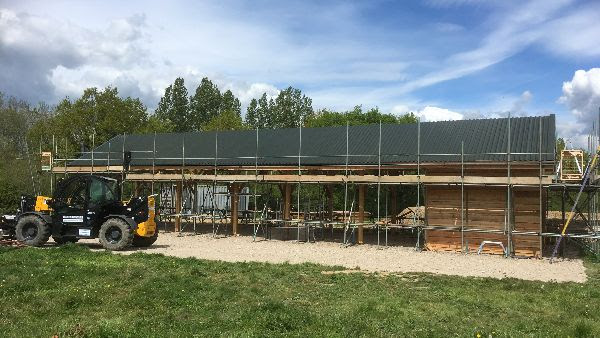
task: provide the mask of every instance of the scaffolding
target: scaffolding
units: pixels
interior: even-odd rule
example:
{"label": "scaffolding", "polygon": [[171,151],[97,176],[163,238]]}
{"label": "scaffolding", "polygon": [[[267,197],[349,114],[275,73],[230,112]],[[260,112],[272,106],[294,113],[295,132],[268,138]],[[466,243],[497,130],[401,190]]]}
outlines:
{"label": "scaffolding", "polygon": [[[175,159],[156,156],[156,134],[151,149],[126,151],[126,134],[121,149],[112,152],[109,140],[107,151],[82,152],[89,156],[90,166],[70,166],[70,162],[83,160],[79,158],[59,157],[58,146],[53,143],[54,155],[50,170],[55,181],[54,175],[90,173],[120,176],[123,182],[145,182],[150,184],[153,194],[158,183],[161,194],[159,212],[163,224],[173,220],[175,232],[185,231],[182,222],[192,220],[194,234],[197,224],[210,220],[213,235],[217,236],[224,226],[231,226],[231,230],[222,234],[240,235],[239,218],[241,213],[243,224],[252,225],[252,237],[272,238],[273,230],[288,232],[295,231],[297,242],[309,242],[324,238],[328,228],[334,239],[334,228],[342,231],[341,243],[345,245],[364,244],[364,229],[371,229],[376,237],[376,246],[387,247],[390,231],[410,233],[416,235],[415,249],[423,249],[427,230],[460,234],[460,252],[471,252],[466,235],[473,234],[503,236],[506,247],[502,252],[507,256],[515,256],[514,238],[530,237],[539,239],[541,250],[545,241],[559,242],[563,238],[571,238],[586,245],[589,249],[598,253],[600,234],[597,211],[597,182],[595,170],[588,184],[551,176],[557,166],[555,153],[544,152],[542,118],[539,118],[539,129],[530,133],[537,136],[538,148],[536,152],[515,152],[511,146],[511,115],[506,120],[506,150],[502,152],[482,153],[465,153],[464,139],[455,153],[421,153],[421,121],[417,123],[417,139],[416,154],[391,153],[382,154],[382,124],[379,124],[377,159],[376,164],[361,165],[351,164],[351,160],[372,155],[350,154],[350,125],[346,125],[345,154],[333,155],[344,160],[344,165],[312,166],[309,161],[315,157],[303,153],[302,127],[299,128],[297,155],[281,156],[286,159],[297,158],[297,168],[289,166],[278,168],[258,164],[267,157],[259,156],[260,130],[255,129],[256,139],[253,166],[227,166],[219,164],[219,160],[230,160],[239,158],[219,156],[219,132],[214,133],[214,157],[200,158],[214,162],[212,167],[188,165],[189,161],[200,159],[186,156],[185,136],[181,145],[181,166],[156,166],[157,162]],[[557,190],[568,191],[583,186],[589,197],[585,200],[586,210],[576,213],[590,224],[585,232],[562,232],[547,226],[549,193]],[[504,222],[502,229],[469,226],[466,213],[468,206],[467,191],[474,187],[505,189]],[[455,209],[460,213],[456,224],[429,225],[426,206],[423,216],[419,211],[427,198],[427,188],[437,186],[460,190],[460,201]],[[538,213],[539,231],[524,231],[515,228],[515,189],[536,189],[539,197]],[[410,221],[398,222],[397,205],[397,188],[412,189],[416,194],[416,205]],[[505,159],[494,163],[495,168],[504,168],[506,175],[475,176],[468,173],[477,171],[482,164],[467,160],[477,155],[491,155]],[[197,198],[196,190],[199,184],[212,187],[208,197],[212,202],[212,208],[193,208],[196,203],[183,197]],[[452,175],[424,175],[423,168],[432,164],[431,158],[442,158],[445,166],[453,169]],[[368,186],[376,186],[376,215],[365,211],[365,196]],[[337,213],[332,209],[334,185],[343,185],[343,211]],[[416,155],[416,163],[382,163],[382,156],[398,158]],[[319,187],[319,203],[311,203],[311,199],[302,198],[304,191],[314,190],[315,186]],[[239,211],[239,197],[244,194],[253,201],[251,210]],[[133,158],[151,161],[151,167],[136,168],[129,165],[133,154]],[[215,201],[218,195],[226,195],[229,204],[227,208],[218,208]],[[519,176],[514,173],[524,169],[538,173],[534,176]],[[514,158],[525,155],[537,157],[537,161],[519,161]],[[562,214],[567,204],[570,194],[563,193]],[[281,198],[273,197],[273,186],[279,187]],[[599,141],[595,133],[589,143],[590,148]],[[393,201],[391,214],[387,204],[390,197]],[[291,201],[295,184],[296,202]],[[227,192],[217,189],[227,185]],[[65,155],[69,153],[65,139]],[[422,157],[427,157],[429,162],[423,162]],[[551,156],[555,159],[548,162],[547,157]]]}

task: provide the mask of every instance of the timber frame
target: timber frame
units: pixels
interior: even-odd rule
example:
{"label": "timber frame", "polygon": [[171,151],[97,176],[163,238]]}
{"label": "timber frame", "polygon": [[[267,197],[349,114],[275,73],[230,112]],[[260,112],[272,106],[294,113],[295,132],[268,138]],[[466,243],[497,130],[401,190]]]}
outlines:
{"label": "timber frame", "polygon": [[[239,197],[244,186],[251,189],[255,203],[251,218],[255,239],[260,228],[268,224],[297,229],[297,240],[308,240],[311,228],[317,225],[343,228],[343,244],[364,243],[364,228],[376,229],[377,245],[387,245],[388,228],[409,229],[417,232],[417,247],[435,250],[462,252],[484,252],[516,256],[540,257],[543,253],[543,239],[559,236],[557,232],[544,232],[549,189],[563,184],[554,174],[556,166],[554,152],[549,153],[542,141],[542,117],[537,128],[528,132],[527,137],[536,139],[537,151],[523,152],[511,152],[511,142],[507,142],[506,151],[482,154],[505,158],[499,161],[468,161],[464,159],[475,154],[466,154],[464,141],[452,154],[421,154],[421,123],[417,123],[416,162],[382,162],[381,145],[382,141],[381,124],[379,128],[379,150],[376,164],[350,164],[348,126],[346,126],[346,145],[345,164],[322,165],[302,162],[310,157],[302,155],[302,129],[300,127],[297,165],[258,164],[265,158],[258,156],[258,149],[253,159],[243,158],[252,161],[255,165],[234,165],[218,164],[219,156],[201,159],[214,161],[214,165],[198,165],[193,157],[186,158],[185,141],[182,145],[180,160],[175,159],[176,164],[155,164],[166,159],[156,156],[156,134],[151,149],[129,151],[145,161],[143,165],[134,163],[124,166],[115,159],[115,152],[91,150],[82,165],[82,159],[54,158],[51,174],[58,175],[90,173],[120,176],[125,181],[150,184],[153,194],[157,184],[174,184],[175,209],[169,215],[174,219],[175,231],[182,231],[182,217],[211,218],[214,230],[219,221],[214,209],[207,215],[190,215],[182,212],[182,197],[186,188],[202,184],[215,186],[227,185],[231,203],[231,216],[225,218],[231,225],[231,234],[239,236]],[[411,224],[398,224],[396,210],[390,215],[381,211],[381,190],[385,187],[395,202],[397,187],[411,187],[417,191],[417,208],[425,206],[425,217],[415,215]],[[319,184],[326,188],[329,207],[325,217],[315,220],[301,214],[301,189],[304,184]],[[257,186],[265,184],[278,185],[282,192],[282,215],[268,219],[256,204]],[[370,222],[365,219],[365,191],[367,186],[377,186],[377,211]],[[332,189],[335,185],[344,187],[344,209],[340,220],[333,220]],[[349,186],[358,187],[358,207],[349,202]],[[507,139],[511,140],[511,118],[507,117]],[[595,231],[587,234],[587,238],[593,240],[600,238],[600,234]],[[502,247],[484,247],[485,242],[502,243]],[[126,155],[124,140],[122,152],[116,157],[124,160]],[[519,156],[529,156],[529,160],[514,160]],[[296,190],[297,201],[292,201],[292,190]],[[259,142],[259,131],[256,129],[256,149]],[[380,233],[385,234],[385,242],[381,244]],[[297,213],[291,212],[295,203]],[[215,136],[216,150],[219,137]],[[428,161],[420,160],[426,156]]]}

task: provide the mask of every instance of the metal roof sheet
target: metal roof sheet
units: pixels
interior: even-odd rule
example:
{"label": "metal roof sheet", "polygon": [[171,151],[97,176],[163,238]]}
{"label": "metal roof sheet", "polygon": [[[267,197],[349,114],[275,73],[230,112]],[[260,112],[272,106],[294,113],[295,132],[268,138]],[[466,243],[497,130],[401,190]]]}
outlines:
{"label": "metal roof sheet", "polygon": [[[429,162],[461,162],[461,145],[464,141],[464,158],[465,162],[482,161],[507,161],[509,122],[511,161],[538,161],[540,157],[540,123],[541,127],[541,152],[543,161],[554,160],[555,136],[555,115],[546,116],[428,122],[417,124],[387,124],[381,125],[343,126],[317,128],[258,130],[130,135],[119,135],[94,149],[94,165],[121,165],[124,151],[132,151],[132,165],[157,165],[168,166],[191,165],[217,165],[221,166],[276,165],[298,165],[298,160],[303,165],[344,165],[347,159],[349,165],[376,165],[380,158],[382,164]],[[87,153],[68,165],[91,165],[91,153]]]}

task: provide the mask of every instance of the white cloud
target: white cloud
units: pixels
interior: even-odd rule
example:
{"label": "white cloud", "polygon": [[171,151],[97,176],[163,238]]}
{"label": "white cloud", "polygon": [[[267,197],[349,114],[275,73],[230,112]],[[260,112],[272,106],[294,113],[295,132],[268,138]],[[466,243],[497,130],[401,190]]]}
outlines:
{"label": "white cloud", "polygon": [[105,30],[90,30],[73,24],[67,21],[61,21],[20,13],[5,9],[0,9],[0,82],[4,90],[11,94],[34,101],[45,100],[53,101],[57,99],[56,94],[80,95],[83,88],[93,85],[106,86],[123,74],[121,70],[144,64],[149,66],[148,53],[144,46],[142,30],[145,24],[145,16],[139,15],[112,21]]}
{"label": "white cloud", "polygon": [[600,106],[600,68],[593,68],[587,71],[583,70],[577,70],[571,80],[563,83],[562,90],[563,95],[559,98],[559,102],[567,105],[573,115],[580,121],[591,121],[597,118],[598,109]]}
{"label": "white cloud", "polygon": [[[312,98],[314,106],[342,110],[361,104],[394,112],[418,111],[450,105],[457,108],[456,103],[425,101],[409,96],[418,89],[471,74],[502,61],[534,45],[539,45],[556,55],[590,57],[600,55],[596,38],[600,33],[600,21],[596,20],[597,4],[576,4],[570,0],[507,1],[503,2],[468,0],[430,0],[428,4],[436,8],[470,5],[494,9],[469,23],[465,29],[455,23],[425,20],[420,27],[391,29],[386,25],[367,25],[363,9],[373,4],[340,2],[322,4],[318,2],[273,3],[267,7],[234,2],[227,6],[205,2],[193,5],[129,2],[120,7],[124,17],[114,14],[115,1],[82,5],[67,2],[38,2],[34,5],[13,4],[22,11],[0,9],[0,90],[35,101],[42,99],[52,102],[64,95],[78,96],[85,87],[115,85],[122,94],[138,96],[152,109],[166,88],[178,76],[184,77],[190,94],[203,76],[208,76],[223,90],[231,89],[244,105],[264,92],[271,96],[278,94],[277,87],[291,85],[300,88]],[[513,95],[503,99],[502,111],[524,111],[531,99],[531,93],[525,92],[519,97]],[[426,37],[440,35],[437,31],[450,32],[462,31],[455,43]],[[458,107],[462,113],[449,112],[469,117],[470,107]],[[496,110],[478,107],[485,114]],[[405,106],[393,106],[399,102],[410,103]],[[132,14],[142,9],[145,15]],[[95,9],[91,16],[89,6]]]}
{"label": "white cloud", "polygon": [[566,105],[570,111],[572,117],[558,125],[562,135],[568,138],[572,138],[577,146],[583,146],[587,145],[587,135],[591,132],[593,123],[598,129],[598,117],[600,106],[600,68],[593,68],[587,71],[583,70],[577,70],[574,74],[572,79],[563,83],[562,90],[562,96],[557,101]]}
{"label": "white cloud", "polygon": [[562,17],[553,20],[543,27],[544,31],[542,35],[541,41],[547,49],[556,54],[569,58],[573,57],[582,58],[582,57],[591,58],[600,56],[600,46],[597,42],[600,35],[600,21],[598,15],[600,8],[596,2],[596,5],[588,6],[573,11]]}
{"label": "white cloud", "polygon": [[400,115],[405,114],[412,111],[412,109],[407,105],[403,104],[399,104],[397,105],[396,105],[391,108],[390,113],[396,115]]}
{"label": "white cloud", "polygon": [[431,106],[426,106],[415,114],[420,117],[424,121],[439,121],[458,120],[462,120],[464,117],[464,115],[460,113],[452,111],[448,109]]}
{"label": "white cloud", "polygon": [[588,135],[582,132],[582,131],[586,129],[586,125],[582,123],[576,121],[572,119],[561,117],[557,117],[557,121],[556,125],[558,137],[562,137],[566,143],[569,148],[580,148],[587,149],[588,139]]}
{"label": "white cloud", "polygon": [[526,90],[520,95],[518,99],[515,100],[511,109],[512,114],[513,113],[521,113],[524,111],[524,107],[531,101],[533,97],[532,93],[528,90]]}

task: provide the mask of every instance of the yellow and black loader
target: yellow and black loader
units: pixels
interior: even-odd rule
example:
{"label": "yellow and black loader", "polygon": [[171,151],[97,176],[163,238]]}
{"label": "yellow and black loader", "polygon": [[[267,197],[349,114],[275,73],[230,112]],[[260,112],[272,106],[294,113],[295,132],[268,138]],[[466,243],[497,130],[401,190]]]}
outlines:
{"label": "yellow and black loader", "polygon": [[103,247],[109,250],[122,250],[132,246],[150,246],[157,240],[158,231],[155,219],[155,196],[135,197],[125,203],[121,201],[119,182],[112,178],[94,175],[81,175],[63,180],[58,186],[52,198],[43,196],[22,197],[20,211],[15,215],[4,215],[2,221],[2,232],[28,245],[40,246],[46,243],[51,236],[56,243],[61,244],[86,239],[98,238]]}

